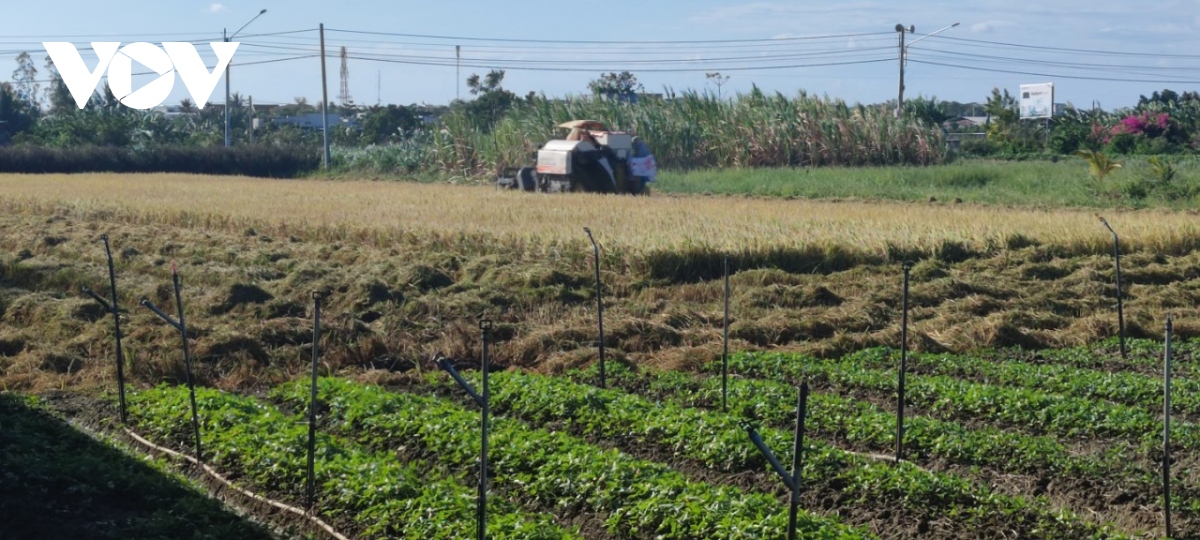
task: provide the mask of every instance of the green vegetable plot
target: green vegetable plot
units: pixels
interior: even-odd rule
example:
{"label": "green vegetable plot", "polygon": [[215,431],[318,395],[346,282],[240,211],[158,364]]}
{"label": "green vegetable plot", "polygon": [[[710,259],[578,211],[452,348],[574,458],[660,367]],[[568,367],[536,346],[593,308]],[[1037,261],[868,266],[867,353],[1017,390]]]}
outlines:
{"label": "green vegetable plot", "polygon": [[[558,378],[507,372],[493,375],[493,410],[541,426],[551,422],[591,439],[618,442],[623,446],[644,446],[658,449],[714,469],[730,472],[756,471],[766,469],[766,461],[750,443],[737,416],[653,401],[618,391],[604,390]],[[829,490],[841,505],[882,513],[890,503],[948,520],[965,535],[976,535],[978,529],[995,526],[1018,531],[1022,538],[1065,538],[1120,537],[1065,512],[1050,512],[1048,502],[1001,495],[957,476],[923,471],[907,463],[885,463],[846,452],[818,442],[808,443],[802,476],[809,489]],[[785,463],[790,462],[792,434],[784,429],[764,428],[759,432]]]}
{"label": "green vegetable plot", "polygon": [[[906,402],[924,415],[946,419],[965,420],[984,419],[990,424],[1071,438],[1119,438],[1138,442],[1148,448],[1161,444],[1162,423],[1159,416],[1138,407],[1044,392],[1040,390],[999,386],[972,382],[948,376],[910,374],[907,378]],[[797,381],[803,379],[814,385],[841,392],[866,391],[879,396],[894,396],[897,390],[897,375],[895,369],[871,369],[852,359],[821,360],[777,354],[742,354],[730,358],[730,371],[750,376]],[[1172,439],[1179,449],[1200,450],[1200,425],[1180,420],[1172,422]]]}
{"label": "green vegetable plot", "polygon": [[[744,539],[783,538],[787,519],[775,497],[744,492],[738,489],[689,481],[666,465],[633,458],[618,451],[601,449],[565,434],[529,428],[520,423],[496,417],[490,437],[492,487],[532,502],[549,511],[572,513],[586,510],[603,515],[610,534],[623,538],[692,539],[703,538]],[[399,393],[336,379],[321,379],[320,398],[327,406],[332,429],[372,447],[387,448],[397,445],[417,446],[444,466],[465,469],[475,462],[480,444],[479,413],[438,398]],[[862,539],[866,535],[832,520],[801,513],[798,530],[803,538],[830,539]],[[308,396],[306,384],[290,384],[277,389],[273,395],[294,405],[306,403]],[[510,383],[505,376],[493,389]]]}
{"label": "green vegetable plot", "polygon": [[[366,538],[449,539],[463,538],[475,530],[475,504],[473,492],[467,485],[428,476],[417,464],[401,464],[389,453],[373,453],[337,437],[320,434],[316,446],[317,509],[335,522],[350,521],[358,528],[354,536]],[[301,507],[305,498],[307,430],[298,417],[291,417],[257,400],[197,387],[197,403],[202,421],[202,440],[206,461]],[[184,448],[193,448],[187,389],[182,387],[161,387],[132,395],[129,409],[137,430],[157,442]],[[548,518],[519,513],[509,504],[495,504],[489,517],[491,539],[574,539],[580,536],[555,526]]]}
{"label": "green vegetable plot", "polygon": [[[1040,391],[1078,397],[1102,400],[1139,407],[1151,412],[1161,413],[1163,401],[1163,377],[1131,372],[1079,368],[1069,364],[1051,363],[1032,363],[1000,357],[995,359],[963,355],[916,354],[909,357],[908,364],[914,372],[958,378],[989,384],[1022,388],[1036,388]],[[1173,378],[1172,412],[1200,416],[1200,382],[1179,372],[1177,367]],[[889,354],[885,349],[870,349],[843,358],[873,369],[895,368],[899,353]],[[1051,357],[1062,357],[1066,353],[1060,353]]]}

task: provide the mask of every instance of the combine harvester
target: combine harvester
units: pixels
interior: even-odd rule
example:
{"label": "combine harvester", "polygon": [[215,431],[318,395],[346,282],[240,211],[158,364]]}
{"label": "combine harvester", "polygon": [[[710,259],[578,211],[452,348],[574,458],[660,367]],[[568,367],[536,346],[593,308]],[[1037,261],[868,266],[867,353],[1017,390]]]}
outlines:
{"label": "combine harvester", "polygon": [[591,120],[575,120],[561,124],[557,127],[571,130],[567,138],[548,141],[538,149],[536,167],[506,167],[496,182],[500,187],[548,193],[575,192],[610,193],[639,195],[648,194],[647,184],[656,180],[656,163],[648,146],[640,139],[626,132],[610,131],[604,123]]}

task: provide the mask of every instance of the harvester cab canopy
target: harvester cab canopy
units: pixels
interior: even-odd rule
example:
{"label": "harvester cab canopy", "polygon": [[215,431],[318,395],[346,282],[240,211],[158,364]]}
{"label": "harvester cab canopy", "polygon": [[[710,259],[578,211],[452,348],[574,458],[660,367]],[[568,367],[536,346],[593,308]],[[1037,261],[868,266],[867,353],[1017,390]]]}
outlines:
{"label": "harvester cab canopy", "polygon": [[559,128],[584,130],[593,131],[602,131],[607,132],[609,130],[603,122],[592,120],[572,120],[558,125]]}

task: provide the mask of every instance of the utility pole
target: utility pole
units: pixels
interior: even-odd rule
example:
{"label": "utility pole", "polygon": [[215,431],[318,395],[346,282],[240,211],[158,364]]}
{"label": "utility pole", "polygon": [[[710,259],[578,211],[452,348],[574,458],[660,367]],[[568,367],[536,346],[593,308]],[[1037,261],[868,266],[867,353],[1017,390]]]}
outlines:
{"label": "utility pole", "polygon": [[899,81],[897,107],[894,113],[895,117],[899,118],[903,112],[905,83],[904,85],[905,67],[907,56],[907,48],[919,41],[961,24],[957,22],[916,39],[906,45],[905,42],[905,33],[915,33],[915,25],[910,25],[907,29],[901,24],[896,24],[895,29],[899,34]]}
{"label": "utility pole", "polygon": [[904,82],[906,53],[905,38],[906,32],[915,32],[915,26],[911,25],[908,30],[901,24],[896,24],[895,29],[899,34],[899,81],[897,107],[893,114],[897,119],[901,116],[903,109],[904,94],[905,86]]}
{"label": "utility pole", "polygon": [[320,38],[321,71],[322,85],[322,102],[321,106],[322,112],[323,142],[324,151],[323,154],[323,167],[327,170],[329,167],[331,158],[328,128],[328,108],[329,102],[328,98],[327,85],[326,58],[324,26],[322,22],[319,26]]}
{"label": "utility pole", "polygon": [[731,77],[727,75],[723,75],[719,72],[713,72],[711,73],[706,73],[706,77],[709,81],[713,81],[717,87],[718,91],[718,100],[722,100],[722,87]]}
{"label": "utility pole", "polygon": [[[226,67],[225,78],[225,94],[224,117],[224,126],[225,130],[224,135],[225,147],[231,147],[230,106],[230,66],[232,62],[232,57]],[[223,41],[228,43],[230,40],[226,33],[226,29],[223,28]]]}
{"label": "utility pole", "polygon": [[461,48],[460,44],[455,46],[456,52],[456,101],[461,99],[460,91],[461,81]]}
{"label": "utility pole", "polygon": [[255,113],[253,105],[253,99],[251,95],[248,98],[249,115],[248,132],[248,138],[251,145],[255,144],[254,143],[254,129]]}
{"label": "utility pole", "polygon": [[[231,124],[230,109],[231,105],[230,98],[230,68],[232,64],[232,59],[227,64],[225,72],[225,105],[224,110],[225,146],[229,148],[232,144],[231,133]],[[231,35],[226,35],[226,29],[223,28],[223,42],[230,42],[239,33],[261,16],[268,11],[263,8],[258,14]]]}

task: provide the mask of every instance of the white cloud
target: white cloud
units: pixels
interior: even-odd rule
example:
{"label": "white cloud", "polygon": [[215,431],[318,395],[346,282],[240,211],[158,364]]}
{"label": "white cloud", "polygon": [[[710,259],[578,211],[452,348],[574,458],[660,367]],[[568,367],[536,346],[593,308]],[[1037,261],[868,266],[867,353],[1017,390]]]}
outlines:
{"label": "white cloud", "polygon": [[686,21],[694,25],[716,26],[724,31],[803,35],[817,34],[837,28],[841,31],[857,31],[861,27],[868,27],[881,21],[864,20],[863,14],[878,14],[881,10],[885,12],[887,5],[874,0],[843,0],[831,5],[817,5],[780,2],[760,1],[709,8],[694,12],[687,16]]}
{"label": "white cloud", "polygon": [[1003,20],[990,20],[972,24],[970,27],[970,31],[974,33],[991,33],[1001,29],[1015,26],[1014,24]]}
{"label": "white cloud", "polygon": [[1179,24],[1171,22],[1163,23],[1152,24],[1144,30],[1152,34],[1163,35],[1189,35],[1194,32],[1185,24]]}
{"label": "white cloud", "polygon": [[208,11],[211,14],[217,14],[229,12],[229,8],[223,4],[219,3],[214,3],[209,6]]}

